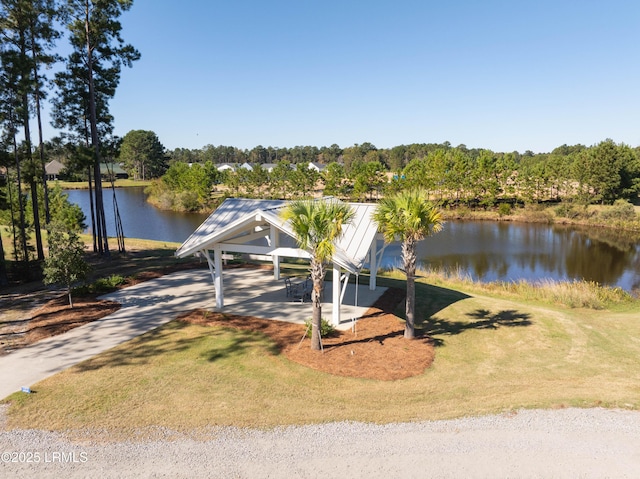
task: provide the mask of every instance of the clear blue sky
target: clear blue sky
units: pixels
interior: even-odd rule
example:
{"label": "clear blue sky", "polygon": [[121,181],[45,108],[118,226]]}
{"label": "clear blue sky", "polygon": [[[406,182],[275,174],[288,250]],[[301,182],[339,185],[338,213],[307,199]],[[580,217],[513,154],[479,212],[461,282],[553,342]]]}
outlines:
{"label": "clear blue sky", "polygon": [[640,145],[640,2],[636,0],[385,0],[135,0],[132,9],[122,16],[123,38],[141,51],[142,59],[124,72],[111,108],[119,137],[134,129],[153,130],[166,148],[200,148],[207,144],[252,148],[256,146],[341,145],[370,142],[380,148],[413,143],[448,142],[498,151],[545,152],[565,143],[591,145],[608,138],[635,146]]}

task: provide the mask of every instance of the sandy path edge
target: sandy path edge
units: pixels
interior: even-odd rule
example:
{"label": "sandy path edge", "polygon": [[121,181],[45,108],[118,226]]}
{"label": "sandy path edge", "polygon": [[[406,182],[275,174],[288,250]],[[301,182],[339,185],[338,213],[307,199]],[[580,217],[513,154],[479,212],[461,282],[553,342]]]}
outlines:
{"label": "sandy path edge", "polygon": [[[31,475],[38,477],[104,477],[368,477],[557,477],[612,478],[637,477],[640,473],[640,411],[596,409],[562,409],[558,410],[523,410],[508,414],[437,421],[380,425],[342,422],[298,427],[284,427],[266,431],[231,428],[214,428],[204,436],[162,440],[99,444],[88,441],[70,442],[61,435],[44,431],[28,430],[0,431],[0,477]],[[25,454],[12,462],[6,453],[31,453],[31,463]],[[0,407],[0,428],[3,424],[4,407]],[[167,437],[176,435],[167,430]]]}

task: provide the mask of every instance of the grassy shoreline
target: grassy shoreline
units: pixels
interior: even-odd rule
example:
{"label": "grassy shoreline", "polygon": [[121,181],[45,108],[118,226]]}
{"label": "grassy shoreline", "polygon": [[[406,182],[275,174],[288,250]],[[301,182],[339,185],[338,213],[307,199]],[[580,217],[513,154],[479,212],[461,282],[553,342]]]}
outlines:
{"label": "grassy shoreline", "polygon": [[[633,206],[637,218],[624,220],[613,218],[603,219],[599,214],[611,210],[616,207],[612,205],[599,205],[577,206],[570,203],[559,203],[553,206],[537,205],[511,208],[508,213],[500,212],[500,208],[482,209],[472,209],[466,206],[442,208],[446,220],[508,221],[513,222],[570,225],[584,227],[610,228],[638,233],[638,241],[640,241],[640,205]],[[177,212],[191,213],[195,211],[180,209],[174,201],[168,201],[172,206],[168,208],[163,208],[167,201],[152,195],[147,198],[148,202],[157,208]],[[141,186],[145,187],[151,185],[152,181],[148,181],[125,179],[118,179],[115,183],[115,188],[121,188]],[[57,180],[51,183],[57,183],[64,189],[89,189],[86,182],[68,182]],[[568,215],[558,214],[557,209],[559,205],[565,205],[572,214]],[[225,196],[223,191],[217,191],[211,195],[218,201]],[[195,212],[201,213],[210,212],[212,206],[208,205]]]}
{"label": "grassy shoreline", "polygon": [[[47,184],[54,185],[59,185],[64,190],[84,190],[89,189],[88,182],[77,182],[58,180],[51,180]],[[117,179],[114,184],[116,188],[139,187],[144,187],[149,186],[152,182],[148,180]],[[103,189],[110,188],[111,186],[109,182],[103,181]]]}
{"label": "grassy shoreline", "polygon": [[635,206],[634,210],[636,214],[635,220],[627,220],[612,218],[602,218],[602,212],[611,211],[615,206],[590,205],[584,208],[584,212],[576,217],[571,217],[560,215],[555,211],[557,207],[525,208],[514,209],[508,214],[500,214],[498,210],[474,210],[464,207],[459,208],[443,209],[445,220],[505,221],[510,222],[564,225],[582,227],[595,227],[599,228],[621,230],[638,233],[637,241],[640,241],[640,206]]}

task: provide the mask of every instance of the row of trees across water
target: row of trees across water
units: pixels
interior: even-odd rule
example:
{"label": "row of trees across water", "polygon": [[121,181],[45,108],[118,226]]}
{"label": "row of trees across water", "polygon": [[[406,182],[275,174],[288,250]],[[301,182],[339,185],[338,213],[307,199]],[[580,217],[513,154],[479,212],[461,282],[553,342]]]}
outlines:
{"label": "row of trees across water", "polygon": [[[266,157],[252,151],[243,153],[233,148],[208,146],[201,150],[175,150],[167,154],[168,170],[149,190],[162,207],[187,210],[208,209],[211,190],[222,183],[232,195],[278,198],[302,198],[321,188],[324,194],[357,201],[376,199],[401,190],[420,189],[428,191],[431,197],[443,203],[489,208],[503,202],[532,203],[551,201],[568,201],[585,205],[593,203],[610,204],[619,199],[634,201],[640,191],[640,150],[608,139],[589,147],[579,145],[558,147],[550,153],[498,153],[485,149],[469,149],[462,145],[453,148],[450,144],[418,144],[379,150],[369,143],[341,149],[334,145],[328,148],[297,147],[293,149],[258,148],[269,153]],[[217,166],[234,159],[235,170],[218,171]],[[247,160],[252,168],[238,167],[240,160]],[[267,161],[274,158],[277,150],[281,158],[275,164]],[[321,165],[321,172],[309,167],[310,162]],[[332,161],[325,163],[327,150],[331,152]],[[295,155],[306,153],[301,161],[295,161]],[[265,161],[249,162],[254,157]]]}

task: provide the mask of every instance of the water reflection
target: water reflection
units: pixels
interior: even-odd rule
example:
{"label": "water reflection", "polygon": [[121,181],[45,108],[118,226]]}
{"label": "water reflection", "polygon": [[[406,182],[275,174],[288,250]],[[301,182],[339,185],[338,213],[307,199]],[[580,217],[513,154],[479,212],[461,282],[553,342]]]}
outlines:
{"label": "water reflection", "polygon": [[[640,289],[640,257],[639,238],[627,233],[597,229],[580,228],[558,225],[521,224],[502,222],[485,222],[463,221],[447,223],[443,232],[420,243],[418,247],[418,256],[426,266],[450,269],[455,268],[477,280],[484,281],[513,281],[524,279],[531,281],[545,279],[565,280],[582,279],[608,285],[619,286],[627,290]],[[400,245],[389,245],[383,259],[383,266],[400,265]]]}
{"label": "water reflection", "polygon": [[[116,188],[116,199],[123,225],[125,237],[148,239],[172,242],[183,242],[206,218],[209,214],[191,214],[160,210],[147,203],[143,187]],[[114,205],[112,190],[104,188],[103,196],[108,236],[115,236]],[[90,225],[91,218],[90,211],[89,194],[87,190],[68,190],[69,200],[79,205],[87,218],[86,224]]]}
{"label": "water reflection", "polygon": [[[551,279],[560,280],[582,279],[621,287],[627,290],[640,290],[640,235],[603,228],[578,228],[559,225],[523,224],[500,222],[459,221],[447,223],[442,232],[420,243],[418,247],[418,256],[425,264],[449,269],[456,268],[478,280],[485,281],[502,280],[506,281]],[[117,198],[126,237],[178,242],[183,242],[208,215],[186,214],[159,210],[147,203],[142,188],[117,189]],[[382,260],[383,266],[400,265],[400,246],[395,244],[387,247]],[[109,235],[115,235],[112,192],[105,189],[105,206]],[[88,191],[73,190],[68,192],[70,200],[79,204],[89,220]]]}

